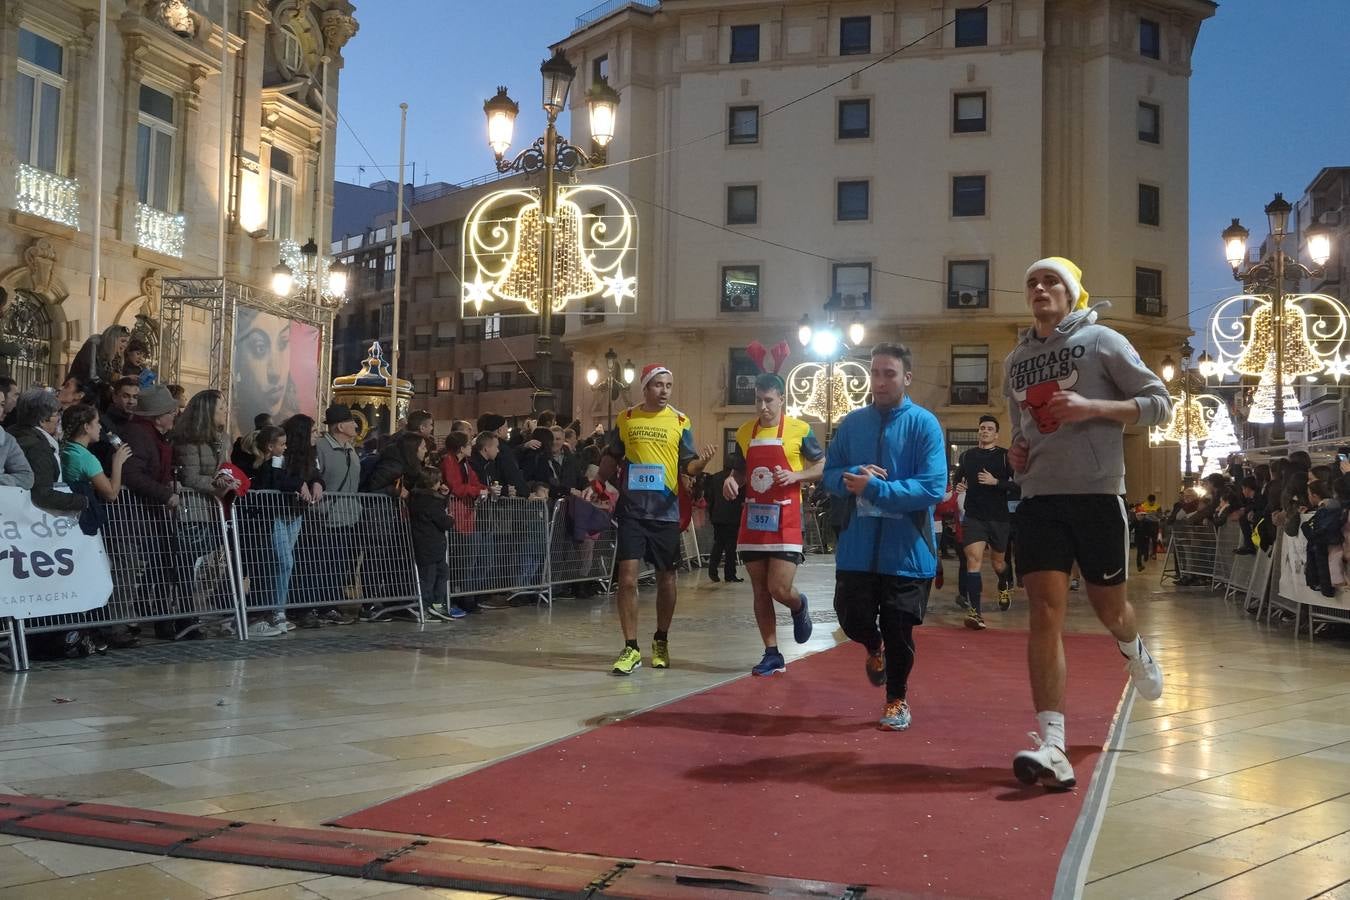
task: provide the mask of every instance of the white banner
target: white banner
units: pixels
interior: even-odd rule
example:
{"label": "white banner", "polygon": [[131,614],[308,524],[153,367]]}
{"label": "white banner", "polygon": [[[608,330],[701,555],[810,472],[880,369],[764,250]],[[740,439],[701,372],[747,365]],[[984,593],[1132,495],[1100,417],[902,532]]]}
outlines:
{"label": "white banner", "polygon": [[33,505],[28,490],[6,486],[0,488],[0,617],[31,618],[85,611],[106,605],[113,590],[109,563],[100,535],[88,536],[80,529],[77,518],[48,512]]}
{"label": "white banner", "polygon": [[[1301,604],[1350,610],[1350,585],[1340,585],[1333,597],[1326,597],[1319,591],[1307,586],[1305,572],[1307,564],[1307,540],[1301,531],[1292,539],[1286,532],[1281,543],[1283,549],[1278,593],[1284,598]],[[1305,522],[1312,517],[1309,513],[1302,516]]]}

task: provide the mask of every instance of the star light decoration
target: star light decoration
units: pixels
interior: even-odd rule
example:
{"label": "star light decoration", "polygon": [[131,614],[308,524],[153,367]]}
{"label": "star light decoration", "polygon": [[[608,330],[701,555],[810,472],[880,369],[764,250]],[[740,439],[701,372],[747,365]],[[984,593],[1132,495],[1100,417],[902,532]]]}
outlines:
{"label": "star light decoration", "polygon": [[[1328,375],[1337,381],[1350,374],[1350,348],[1348,344],[1350,312],[1340,300],[1326,293],[1287,294],[1283,303],[1281,379],[1287,385],[1302,376]],[[1215,349],[1212,377],[1222,379],[1234,375],[1269,377],[1273,388],[1275,351],[1273,301],[1269,295],[1239,294],[1221,301],[1211,314],[1209,324],[1210,343]]]}
{"label": "star light decoration", "polygon": [[[815,362],[805,362],[794,367],[788,374],[786,381],[787,390],[786,407],[789,415],[824,422],[830,417],[831,425],[836,424],[848,413],[867,404],[870,395],[870,370],[857,360],[845,359],[834,363],[833,378],[829,377],[827,364]],[[827,382],[832,390],[832,398],[827,391]]]}
{"label": "star light decoration", "polygon": [[[572,302],[598,296],[607,301],[605,313],[634,313],[638,289],[637,271],[637,215],[630,201],[619,192],[600,184],[576,184],[558,187],[555,205],[551,311],[562,314]],[[476,203],[465,220],[461,242],[462,314],[468,317],[495,315],[535,315],[541,311],[545,290],[542,273],[543,215],[540,191],[535,188],[514,188],[491,192]]]}

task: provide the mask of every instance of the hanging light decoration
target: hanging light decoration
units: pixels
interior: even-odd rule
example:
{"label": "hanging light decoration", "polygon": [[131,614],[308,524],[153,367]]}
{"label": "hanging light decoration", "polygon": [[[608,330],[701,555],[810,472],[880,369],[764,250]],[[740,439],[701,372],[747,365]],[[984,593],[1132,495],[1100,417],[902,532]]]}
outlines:
{"label": "hanging light decoration", "polygon": [[[1246,420],[1252,424],[1272,424],[1274,420],[1275,388],[1273,353],[1271,359],[1262,375],[1261,379],[1253,393]],[[1290,383],[1286,380],[1283,384],[1283,398],[1284,418],[1285,424],[1297,424],[1303,422],[1303,416],[1299,402]]]}
{"label": "hanging light decoration", "polygon": [[[1282,373],[1288,378],[1320,372],[1324,365],[1309,342],[1307,317],[1302,309],[1290,300],[1284,302]],[[1273,303],[1267,302],[1257,306],[1250,314],[1250,335],[1242,353],[1233,364],[1234,371],[1244,375],[1263,375],[1267,359],[1274,353],[1274,326]]]}
{"label": "hanging light decoration", "polygon": [[1185,442],[1189,436],[1190,441],[1201,441],[1208,437],[1209,431],[1206,413],[1198,395],[1191,395],[1189,399],[1175,403],[1172,419],[1163,435],[1163,439],[1170,441]]}
{"label": "hanging light decoration", "polygon": [[800,364],[792,369],[787,376],[787,410],[789,415],[825,422],[830,417],[833,421],[829,424],[836,424],[848,413],[865,405],[870,395],[870,371],[857,360],[846,359],[835,363],[832,380],[827,374],[828,368],[825,364],[810,362]]}
{"label": "hanging light decoration", "polygon": [[[1282,326],[1283,340],[1281,367],[1282,380],[1291,381],[1298,377],[1326,372],[1334,376],[1350,372],[1350,360],[1346,360],[1346,345],[1350,312],[1340,300],[1327,294],[1289,294],[1285,298]],[[1230,374],[1264,377],[1269,366],[1273,380],[1274,332],[1273,300],[1264,294],[1240,294],[1225,299],[1216,306],[1210,318],[1208,342],[1216,351],[1211,363],[1213,375],[1221,379]]]}
{"label": "hanging light decoration", "polygon": [[1241,449],[1234,429],[1233,422],[1226,403],[1220,402],[1212,414],[1208,426],[1208,436],[1204,448],[1204,457],[1205,463],[1202,469],[1202,474],[1208,474],[1212,471],[1221,471],[1230,454],[1237,453]]}

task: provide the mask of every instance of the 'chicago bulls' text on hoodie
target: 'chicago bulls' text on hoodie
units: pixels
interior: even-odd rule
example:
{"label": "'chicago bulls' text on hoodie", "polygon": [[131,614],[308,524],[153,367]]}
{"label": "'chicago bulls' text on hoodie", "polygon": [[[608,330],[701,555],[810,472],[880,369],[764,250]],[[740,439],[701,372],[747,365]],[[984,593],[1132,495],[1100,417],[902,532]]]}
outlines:
{"label": "'chicago bulls' text on hoodie", "polygon": [[1140,409],[1138,425],[1151,426],[1164,424],[1170,416],[1170,397],[1163,383],[1143,362],[1130,342],[1117,332],[1096,322],[1099,304],[1088,310],[1071,312],[1044,341],[1037,337],[1034,328],[1025,329],[1006,361],[1004,391],[1008,400],[1013,440],[1025,440],[1030,448],[1026,470],[1016,477],[1024,498],[1058,494],[1124,494],[1123,426],[1114,420],[1098,419],[1074,423],[1058,423],[1048,412],[1048,402],[1058,390],[1072,390],[1089,399],[1112,400],[1135,399]]}

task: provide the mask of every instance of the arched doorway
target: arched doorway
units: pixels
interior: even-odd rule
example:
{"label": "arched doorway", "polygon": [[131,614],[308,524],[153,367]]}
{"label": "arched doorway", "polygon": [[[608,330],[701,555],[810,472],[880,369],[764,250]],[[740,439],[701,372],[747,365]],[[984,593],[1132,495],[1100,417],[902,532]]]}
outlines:
{"label": "arched doorway", "polygon": [[37,384],[54,384],[55,378],[52,369],[52,322],[42,298],[28,290],[13,290],[0,313],[0,374],[7,374],[16,380],[21,389]]}

